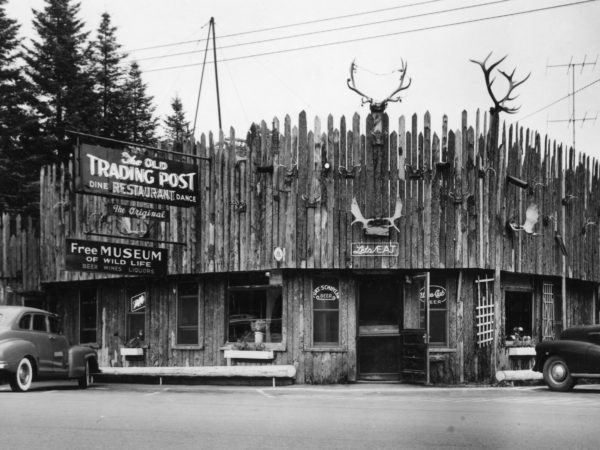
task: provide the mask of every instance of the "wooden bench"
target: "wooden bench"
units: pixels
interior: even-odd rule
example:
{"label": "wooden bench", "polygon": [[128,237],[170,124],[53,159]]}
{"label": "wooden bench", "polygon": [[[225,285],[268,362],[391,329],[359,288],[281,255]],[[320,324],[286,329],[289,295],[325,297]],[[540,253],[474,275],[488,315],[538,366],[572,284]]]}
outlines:
{"label": "wooden bench", "polygon": [[275,379],[293,379],[296,374],[296,368],[292,365],[257,365],[255,366],[212,366],[172,367],[101,367],[98,374],[99,378],[117,378],[126,377],[130,378],[145,377],[157,377],[159,380],[159,384],[162,384],[162,378],[246,378],[254,378],[271,379],[275,387]]}

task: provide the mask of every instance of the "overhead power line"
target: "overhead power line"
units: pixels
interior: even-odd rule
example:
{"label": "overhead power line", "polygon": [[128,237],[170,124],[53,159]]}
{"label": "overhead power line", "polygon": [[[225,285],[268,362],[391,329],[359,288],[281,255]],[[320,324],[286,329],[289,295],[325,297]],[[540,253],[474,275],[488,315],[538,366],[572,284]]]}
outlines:
{"label": "overhead power line", "polygon": [[[366,11],[331,17],[277,26],[251,30],[224,35],[219,37],[220,39],[256,33],[281,29],[294,27],[313,24],[359,16],[372,14],[394,10],[440,2],[445,0],[427,0],[427,1],[379,9]],[[162,48],[188,44],[193,43],[199,43],[205,41],[205,39],[198,39],[164,44],[128,50],[125,52],[131,52]]]}
{"label": "overhead power line", "polygon": [[[441,10],[434,11],[412,15],[366,23],[345,26],[289,35],[246,42],[242,43],[232,44],[217,47],[217,50],[236,47],[258,44],[307,36],[345,30],[364,27],[405,20],[425,17],[452,12],[488,6],[496,4],[508,2],[514,0],[495,0],[490,2],[464,6]],[[141,61],[180,56],[198,53],[202,53],[203,50],[193,50],[189,51],[163,55],[144,57],[146,58],[136,58],[135,61]]]}
{"label": "overhead power line", "polygon": [[[290,48],[267,52],[246,55],[220,60],[223,62],[233,61],[272,55],[319,48],[381,38],[401,35],[423,31],[428,31],[493,20],[546,11],[567,7],[580,5],[599,1],[597,0],[582,0],[577,2],[559,4],[545,7],[490,16],[480,18],[418,28],[396,32],[369,36],[306,46]],[[201,63],[186,64],[145,70],[144,73],[193,67],[200,65]]]}

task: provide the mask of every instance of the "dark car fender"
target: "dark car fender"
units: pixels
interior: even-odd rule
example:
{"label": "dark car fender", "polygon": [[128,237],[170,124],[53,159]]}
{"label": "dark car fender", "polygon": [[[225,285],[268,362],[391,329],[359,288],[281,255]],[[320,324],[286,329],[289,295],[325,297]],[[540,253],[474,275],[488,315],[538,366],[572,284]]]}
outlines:
{"label": "dark car fender", "polygon": [[23,357],[30,356],[34,361],[34,370],[36,370],[39,358],[38,351],[35,345],[30,341],[17,338],[13,338],[11,339],[7,339],[0,341],[0,359],[9,363],[5,370],[12,372],[16,372],[17,366]]}
{"label": "dark car fender", "polygon": [[588,353],[592,347],[597,347],[596,345],[582,341],[570,340],[560,340],[556,341],[548,341],[542,342],[536,345],[536,361],[532,370],[542,373],[545,362],[549,356],[558,356],[564,359],[571,372],[578,372],[585,370],[586,358]]}
{"label": "dark car fender", "polygon": [[90,347],[82,346],[71,346],[68,351],[69,365],[69,378],[79,378],[84,376],[86,363],[89,362],[90,366],[90,373],[96,373],[99,371],[96,351]]}

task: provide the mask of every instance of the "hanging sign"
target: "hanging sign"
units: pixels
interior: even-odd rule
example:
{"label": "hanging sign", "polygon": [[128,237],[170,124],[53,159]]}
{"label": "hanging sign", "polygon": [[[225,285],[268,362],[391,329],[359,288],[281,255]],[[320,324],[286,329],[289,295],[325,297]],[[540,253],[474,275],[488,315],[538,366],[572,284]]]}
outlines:
{"label": "hanging sign", "polygon": [[[430,285],[429,298],[429,305],[438,305],[442,304],[446,302],[446,294],[447,292],[445,287],[434,285]],[[424,287],[419,290],[419,300],[424,303],[425,299],[425,289]]]}
{"label": "hanging sign", "polygon": [[167,275],[168,250],[164,249],[140,246],[73,239],[66,239],[66,270],[74,271],[105,272],[116,274],[130,275],[163,276]]}
{"label": "hanging sign", "polygon": [[391,257],[398,256],[399,252],[399,247],[398,243],[388,242],[390,243],[351,243],[351,254],[353,257],[366,256]]}
{"label": "hanging sign", "polygon": [[168,222],[170,218],[170,213],[168,209],[157,209],[141,206],[125,205],[117,203],[108,203],[107,208],[108,212],[113,215],[118,216],[144,220],[150,219],[151,220],[156,220],[164,222]]}
{"label": "hanging sign", "polygon": [[146,306],[146,294],[147,293],[143,292],[138,294],[131,297],[130,300],[130,312],[138,312],[144,310]]}
{"label": "hanging sign", "polygon": [[78,176],[76,180],[76,192],[141,201],[188,207],[196,206],[199,202],[198,189],[198,166],[191,164],[138,154],[137,150],[129,148],[123,150],[83,144],[77,150]]}

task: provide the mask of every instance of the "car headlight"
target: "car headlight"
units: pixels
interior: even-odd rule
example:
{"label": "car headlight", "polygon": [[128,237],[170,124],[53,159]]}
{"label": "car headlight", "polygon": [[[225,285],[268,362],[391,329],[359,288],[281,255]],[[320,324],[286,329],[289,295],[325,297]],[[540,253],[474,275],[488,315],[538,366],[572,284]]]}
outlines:
{"label": "car headlight", "polygon": [[9,364],[5,361],[0,361],[0,369],[5,369],[8,365]]}

